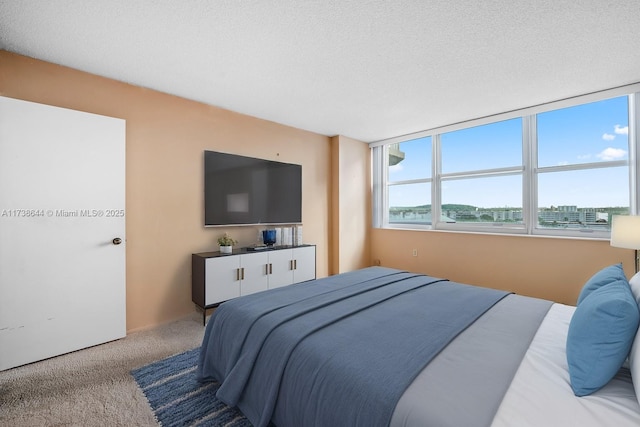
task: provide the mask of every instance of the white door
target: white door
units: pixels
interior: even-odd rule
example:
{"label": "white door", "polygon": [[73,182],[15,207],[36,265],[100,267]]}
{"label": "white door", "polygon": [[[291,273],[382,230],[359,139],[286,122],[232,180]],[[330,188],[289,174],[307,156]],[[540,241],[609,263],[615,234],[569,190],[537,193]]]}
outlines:
{"label": "white door", "polygon": [[107,117],[8,98],[0,97],[0,371],[120,338],[126,335],[125,241],[125,120]]}

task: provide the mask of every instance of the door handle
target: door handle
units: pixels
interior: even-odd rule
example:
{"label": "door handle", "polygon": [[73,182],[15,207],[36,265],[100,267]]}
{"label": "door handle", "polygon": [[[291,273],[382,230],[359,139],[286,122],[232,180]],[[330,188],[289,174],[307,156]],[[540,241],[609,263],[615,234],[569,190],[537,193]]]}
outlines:
{"label": "door handle", "polygon": [[122,239],[118,237],[117,237],[113,239],[112,240],[113,245],[120,245],[122,243]]}

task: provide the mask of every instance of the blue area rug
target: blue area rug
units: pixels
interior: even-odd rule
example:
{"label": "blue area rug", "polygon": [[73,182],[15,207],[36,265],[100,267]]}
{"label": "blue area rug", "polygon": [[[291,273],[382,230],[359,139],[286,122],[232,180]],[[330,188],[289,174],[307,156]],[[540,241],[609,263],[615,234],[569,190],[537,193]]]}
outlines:
{"label": "blue area rug", "polygon": [[251,425],[238,409],[230,407],[219,401],[215,396],[219,383],[199,383],[196,378],[196,369],[199,353],[199,348],[191,350],[130,371],[132,375],[147,398],[159,423],[163,426],[215,426],[242,427]]}

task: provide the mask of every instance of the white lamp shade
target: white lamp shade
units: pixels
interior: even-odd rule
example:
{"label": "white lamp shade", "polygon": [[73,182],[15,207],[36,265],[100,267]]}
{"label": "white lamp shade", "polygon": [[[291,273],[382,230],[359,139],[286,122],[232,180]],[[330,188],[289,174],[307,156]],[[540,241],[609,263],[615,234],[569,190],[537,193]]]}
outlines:
{"label": "white lamp shade", "polygon": [[614,247],[633,249],[640,249],[640,216],[614,215],[612,219],[610,245]]}

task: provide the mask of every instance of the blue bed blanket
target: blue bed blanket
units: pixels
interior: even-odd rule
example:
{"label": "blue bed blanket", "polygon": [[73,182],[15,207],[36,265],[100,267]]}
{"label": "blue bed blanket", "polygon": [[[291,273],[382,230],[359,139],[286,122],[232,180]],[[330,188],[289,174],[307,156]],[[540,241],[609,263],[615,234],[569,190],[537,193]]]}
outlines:
{"label": "blue bed blanket", "polygon": [[366,269],[236,299],[221,305],[212,316],[205,332],[197,375],[203,381],[215,379],[222,382],[217,395],[223,402],[240,408],[255,427],[267,426],[276,412],[278,426],[388,426],[396,404],[407,387],[428,362],[462,331],[508,293],[449,282],[445,280],[379,267]]}

